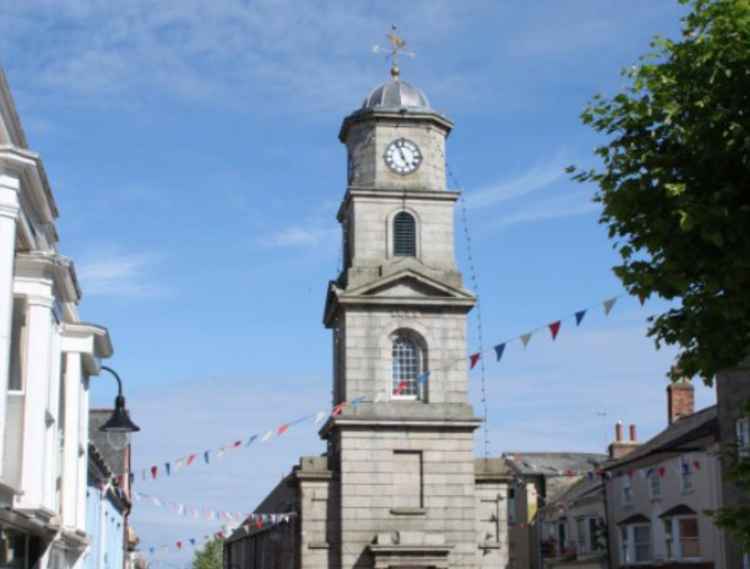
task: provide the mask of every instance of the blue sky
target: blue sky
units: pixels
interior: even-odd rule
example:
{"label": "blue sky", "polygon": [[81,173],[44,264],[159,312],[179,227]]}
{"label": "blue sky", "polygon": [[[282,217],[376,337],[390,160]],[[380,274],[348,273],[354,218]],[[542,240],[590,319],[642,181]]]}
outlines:
{"label": "blue sky", "polygon": [[[425,90],[433,105],[457,123],[448,143],[448,161],[465,192],[481,295],[486,344],[519,334],[622,292],[610,269],[617,260],[592,200],[593,188],[572,183],[562,170],[568,164],[590,165],[596,138],[580,124],[579,113],[595,92],[612,94],[623,85],[619,69],[636,62],[653,34],[675,35],[681,9],[673,0],[493,2],[318,2],[215,0],[111,3],[82,0],[9,0],[0,5],[0,62],[5,68],[32,148],[42,154],[61,212],[61,251],[75,259],[84,290],[82,317],[110,327],[116,352],[110,363],[123,376],[132,417],[144,427],[135,448],[136,468],[217,446],[329,405],[331,372],[330,335],[321,325],[325,283],[336,275],[340,263],[335,212],[345,188],[346,156],[336,137],[341,121],[387,74],[387,63],[370,51],[395,21],[418,56],[402,62],[402,76]],[[637,424],[644,438],[666,425],[665,374],[675,352],[657,350],[644,334],[646,317],[665,305],[623,299],[606,319],[598,307],[577,330],[568,319],[554,344],[545,332],[535,337],[525,351],[517,343],[508,347],[503,364],[487,363],[491,452],[515,450],[602,450],[615,419]],[[167,480],[139,484],[139,490],[168,500],[229,510],[250,510],[301,455],[323,452],[312,426],[303,426],[271,444],[234,453],[213,467],[196,466]],[[133,516],[144,545],[167,543],[216,530],[216,523],[194,522],[143,503]],[[109,405],[115,390],[110,378],[94,379],[94,401]],[[467,269],[463,227],[456,226],[460,266]],[[699,407],[713,402],[712,390],[698,386]],[[479,374],[471,374],[474,402],[478,405]],[[185,561],[190,553],[167,554],[164,560]],[[472,344],[476,345],[475,318],[471,320]]]}

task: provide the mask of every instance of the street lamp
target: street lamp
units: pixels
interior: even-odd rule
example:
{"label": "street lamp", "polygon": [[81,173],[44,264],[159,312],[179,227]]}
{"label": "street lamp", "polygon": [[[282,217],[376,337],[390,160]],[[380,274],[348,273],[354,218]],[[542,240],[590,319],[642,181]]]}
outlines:
{"label": "street lamp", "polygon": [[128,445],[131,433],[141,430],[136,424],[132,422],[125,406],[125,399],[122,393],[122,383],[118,374],[112,369],[106,366],[101,366],[101,369],[109,372],[114,376],[118,384],[118,394],[115,400],[115,407],[111,416],[98,430],[107,433],[108,440],[113,447],[119,450],[124,448]]}

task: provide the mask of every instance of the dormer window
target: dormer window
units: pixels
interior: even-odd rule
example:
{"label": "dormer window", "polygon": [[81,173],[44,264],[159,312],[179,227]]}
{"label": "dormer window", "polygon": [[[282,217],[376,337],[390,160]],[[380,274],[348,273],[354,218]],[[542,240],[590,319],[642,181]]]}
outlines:
{"label": "dormer window", "polygon": [[393,226],[393,235],[394,241],[393,250],[395,256],[416,256],[416,223],[414,217],[407,212],[401,211],[394,217]]}

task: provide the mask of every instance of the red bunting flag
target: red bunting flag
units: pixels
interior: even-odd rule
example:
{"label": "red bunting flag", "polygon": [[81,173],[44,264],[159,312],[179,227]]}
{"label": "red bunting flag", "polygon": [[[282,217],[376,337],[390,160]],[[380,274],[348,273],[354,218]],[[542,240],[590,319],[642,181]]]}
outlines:
{"label": "red bunting flag", "polygon": [[277,428],[277,435],[281,435],[286,432],[288,431],[289,425],[287,424],[283,424]]}
{"label": "red bunting flag", "polygon": [[693,463],[695,470],[700,470],[701,466],[700,462],[696,460]]}
{"label": "red bunting flag", "polygon": [[477,352],[478,353],[471,354],[470,357],[470,369],[474,369],[481,357],[481,353]]}
{"label": "red bunting flag", "polygon": [[235,441],[232,446],[234,448],[238,448],[242,445],[242,441]]}
{"label": "red bunting flag", "polygon": [[401,381],[398,385],[394,391],[394,394],[399,395],[403,393],[408,387],[408,382],[404,381]]}
{"label": "red bunting flag", "polygon": [[561,325],[561,321],[559,320],[548,325],[549,328],[552,336],[552,339],[555,340],[559,332]]}
{"label": "red bunting flag", "polygon": [[662,466],[663,467],[659,467],[657,471],[659,476],[659,477],[663,478],[665,476],[666,472],[666,468]]}
{"label": "red bunting flag", "polygon": [[181,541],[177,541],[176,544],[177,548],[180,549],[182,548],[182,543]]}
{"label": "red bunting flag", "polygon": [[345,403],[338,403],[333,409],[330,415],[334,417],[339,415],[343,412],[344,404]]}
{"label": "red bunting flag", "polygon": [[262,529],[263,527],[263,521],[261,516],[260,516],[256,518],[256,526],[258,529]]}
{"label": "red bunting flag", "polygon": [[153,480],[157,478],[158,471],[158,467],[156,466],[152,466],[150,470]]}
{"label": "red bunting flag", "polygon": [[186,465],[188,466],[192,464],[192,463],[195,459],[197,455],[194,453],[188,456],[186,460]]}

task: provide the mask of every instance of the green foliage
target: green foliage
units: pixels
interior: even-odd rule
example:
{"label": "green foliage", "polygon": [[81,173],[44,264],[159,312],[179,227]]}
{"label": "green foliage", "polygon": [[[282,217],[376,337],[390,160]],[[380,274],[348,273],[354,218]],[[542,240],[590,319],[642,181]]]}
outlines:
{"label": "green foliage", "polygon": [[651,319],[649,333],[658,344],[680,345],[677,367],[687,376],[700,375],[709,385],[717,371],[737,364],[747,353],[750,346],[750,0],[678,0],[692,8],[683,21],[682,37],[677,41],[656,37],[651,45],[653,51],[623,73],[629,86],[612,98],[596,95],[582,114],[582,121],[609,140],[595,151],[604,164],[602,170],[569,168],[576,180],[598,184],[596,199],[604,206],[599,222],[606,224],[623,261],[613,269],[630,293],[645,299],[653,294],[678,302],[675,307]]}
{"label": "green foliage", "polygon": [[[750,552],[750,506],[729,506],[720,509],[713,514],[714,521],[717,526],[728,531],[737,541],[745,552]],[[738,486],[746,488],[750,487],[750,458],[738,456],[736,445],[722,449],[724,456],[723,463],[731,465],[727,473],[727,477],[735,482]],[[744,416],[750,416],[750,402],[746,402],[744,406]]]}
{"label": "green foliage", "polygon": [[193,569],[223,569],[223,540],[217,539],[212,539],[205,544],[203,548],[195,552],[192,565]]}

